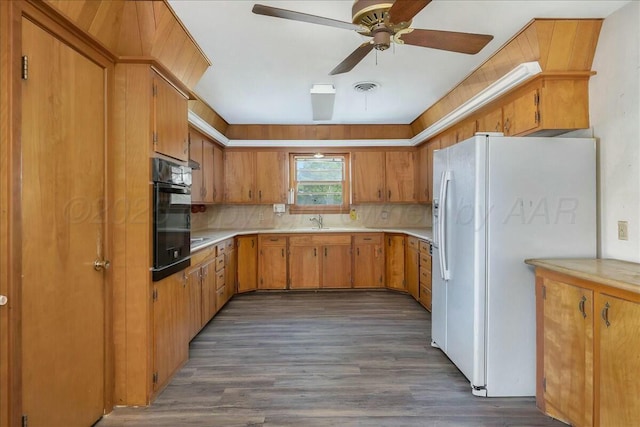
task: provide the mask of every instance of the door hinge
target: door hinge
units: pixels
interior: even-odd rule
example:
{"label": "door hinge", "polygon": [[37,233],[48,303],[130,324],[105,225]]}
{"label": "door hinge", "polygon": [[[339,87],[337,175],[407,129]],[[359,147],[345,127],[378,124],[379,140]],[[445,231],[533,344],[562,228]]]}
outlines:
{"label": "door hinge", "polygon": [[152,139],[153,139],[153,143],[156,144],[158,143],[158,134],[157,132],[153,132]]}
{"label": "door hinge", "polygon": [[152,294],[152,298],[153,302],[156,302],[158,299],[158,290],[156,289],[154,289]]}
{"label": "door hinge", "polygon": [[28,416],[26,415],[22,415],[21,420],[21,426],[24,427],[28,427]]}
{"label": "door hinge", "polygon": [[547,392],[546,391],[546,377],[543,377],[542,381],[542,385],[543,391]]}
{"label": "door hinge", "polygon": [[158,382],[158,372],[154,372],[152,378],[152,380],[153,384],[157,384]]}
{"label": "door hinge", "polygon": [[534,105],[539,105],[539,94],[537,91],[534,95]]}
{"label": "door hinge", "polygon": [[538,123],[540,122],[540,115],[539,111],[536,111],[535,114],[535,122]]}
{"label": "door hinge", "polygon": [[23,57],[22,55],[22,78],[23,80],[27,80],[28,78],[28,58],[25,54]]}

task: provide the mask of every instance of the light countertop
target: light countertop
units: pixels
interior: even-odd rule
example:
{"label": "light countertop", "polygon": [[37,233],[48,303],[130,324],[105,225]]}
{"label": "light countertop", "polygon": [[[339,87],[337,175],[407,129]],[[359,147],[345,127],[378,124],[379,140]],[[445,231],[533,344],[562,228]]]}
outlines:
{"label": "light countertop", "polygon": [[527,259],[525,263],[538,267],[564,274],[636,293],[640,293],[640,264],[636,263],[612,259]]}
{"label": "light countertop", "polygon": [[309,233],[375,233],[379,232],[396,233],[402,233],[425,240],[432,241],[433,237],[432,228],[371,228],[355,227],[351,228],[347,227],[327,227],[319,230],[311,228],[268,229],[226,229],[222,230],[218,229],[199,230],[191,232],[191,238],[205,238],[205,240],[191,244],[191,252],[195,252],[230,238],[241,235],[260,234],[286,234]]}

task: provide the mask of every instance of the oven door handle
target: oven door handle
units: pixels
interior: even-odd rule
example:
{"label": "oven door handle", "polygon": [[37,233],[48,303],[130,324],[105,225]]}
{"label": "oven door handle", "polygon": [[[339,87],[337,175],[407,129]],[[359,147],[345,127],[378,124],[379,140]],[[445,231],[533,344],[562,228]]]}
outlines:
{"label": "oven door handle", "polygon": [[161,183],[155,183],[158,187],[159,192],[165,193],[180,194],[190,195],[191,191],[189,187],[182,186],[178,185],[167,184]]}

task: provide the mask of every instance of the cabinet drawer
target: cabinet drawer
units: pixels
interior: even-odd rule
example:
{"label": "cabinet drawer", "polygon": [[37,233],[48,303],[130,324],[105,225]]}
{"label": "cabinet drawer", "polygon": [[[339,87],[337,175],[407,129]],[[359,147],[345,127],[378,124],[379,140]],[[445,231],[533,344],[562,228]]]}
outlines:
{"label": "cabinet drawer", "polygon": [[419,243],[419,248],[420,252],[426,254],[430,254],[430,245],[428,241],[420,240]]}
{"label": "cabinet drawer", "polygon": [[419,298],[419,302],[426,308],[430,311],[431,311],[432,301],[432,294],[430,290],[425,287],[421,286],[420,289]]}
{"label": "cabinet drawer", "polygon": [[231,250],[235,249],[235,243],[234,239],[227,239],[229,240],[225,241],[225,250],[228,252],[233,251]]}
{"label": "cabinet drawer", "polygon": [[216,272],[216,289],[220,289],[220,288],[225,286],[225,270],[223,269],[220,271]]}
{"label": "cabinet drawer", "polygon": [[259,244],[262,246],[282,246],[286,245],[287,241],[287,237],[280,235],[259,235]]}
{"label": "cabinet drawer", "polygon": [[380,234],[356,234],[358,235],[354,235],[354,242],[356,245],[369,244],[375,244],[379,245],[382,244],[383,238],[384,237]]}
{"label": "cabinet drawer", "polygon": [[217,251],[217,256],[219,256],[225,253],[226,253],[226,241],[222,242],[221,242],[216,245]]}
{"label": "cabinet drawer", "polygon": [[217,310],[221,309],[222,307],[225,303],[227,298],[226,297],[226,289],[224,285],[222,287],[217,289],[216,292],[216,306]]}
{"label": "cabinet drawer", "polygon": [[431,271],[424,268],[420,268],[420,285],[423,286],[427,286],[430,290],[431,288],[431,284],[432,280]]}
{"label": "cabinet drawer", "polygon": [[428,255],[420,253],[420,268],[424,268],[430,271],[432,270],[432,257]]}
{"label": "cabinet drawer", "polygon": [[215,271],[217,272],[221,270],[225,267],[225,257],[224,255],[220,255],[216,258],[215,263]]}
{"label": "cabinet drawer", "polygon": [[419,248],[418,239],[414,237],[408,236],[407,239],[407,243],[408,247],[413,249],[418,250]]}

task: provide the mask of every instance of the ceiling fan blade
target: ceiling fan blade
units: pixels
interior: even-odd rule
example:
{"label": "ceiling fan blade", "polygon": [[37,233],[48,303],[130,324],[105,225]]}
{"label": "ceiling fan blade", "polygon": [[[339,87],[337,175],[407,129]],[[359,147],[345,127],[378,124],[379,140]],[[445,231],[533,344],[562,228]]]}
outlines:
{"label": "ceiling fan blade", "polygon": [[493,35],[478,34],[457,32],[419,29],[415,29],[408,33],[401,35],[400,39],[406,44],[468,54],[476,54],[481,50],[493,39]]}
{"label": "ceiling fan blade", "polygon": [[351,23],[299,12],[257,4],[255,4],[252,9],[252,13],[268,16],[293,20],[328,26],[350,30],[361,31],[367,31],[369,30],[365,27]]}
{"label": "ceiling fan blade", "polygon": [[396,0],[388,12],[390,16],[390,21],[395,24],[399,24],[401,22],[408,22],[432,1],[430,0]]}
{"label": "ceiling fan blade", "polygon": [[361,45],[355,50],[344,60],[328,74],[333,75],[344,73],[349,71],[353,69],[373,48],[373,43],[367,42]]}

